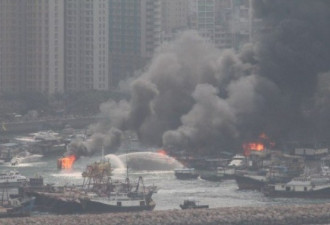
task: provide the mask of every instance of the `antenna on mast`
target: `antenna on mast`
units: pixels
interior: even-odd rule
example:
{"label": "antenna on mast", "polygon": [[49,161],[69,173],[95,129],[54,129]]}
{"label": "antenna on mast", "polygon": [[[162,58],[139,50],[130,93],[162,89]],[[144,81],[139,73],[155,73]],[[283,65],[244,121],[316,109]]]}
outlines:
{"label": "antenna on mast", "polygon": [[[127,158],[128,152],[126,152],[126,177],[128,180],[128,162]],[[128,136],[128,149],[129,147],[128,151],[131,151],[131,147],[130,136]]]}
{"label": "antenna on mast", "polygon": [[101,159],[103,162],[105,158],[104,157],[104,145],[102,145],[102,152]]}

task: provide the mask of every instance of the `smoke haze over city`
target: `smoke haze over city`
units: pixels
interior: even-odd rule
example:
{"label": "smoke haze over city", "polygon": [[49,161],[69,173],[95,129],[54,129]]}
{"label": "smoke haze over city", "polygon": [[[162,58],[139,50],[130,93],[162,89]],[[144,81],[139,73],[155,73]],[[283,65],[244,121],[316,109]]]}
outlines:
{"label": "smoke haze over city", "polygon": [[[329,98],[330,54],[329,47],[330,3],[325,0],[275,0],[227,1],[223,0],[205,1],[157,1],[143,0],[134,10],[134,20],[121,20],[127,9],[116,0],[98,1],[90,3],[79,1],[69,4],[63,0],[44,5],[47,9],[31,7],[34,3],[25,1],[18,8],[15,2],[1,2],[2,27],[1,38],[1,54],[13,57],[1,57],[1,92],[38,91],[52,96],[86,90],[113,91],[129,94],[130,98],[112,98],[100,105],[100,122],[91,125],[88,130],[92,135],[85,149],[75,151],[91,154],[102,145],[114,152],[120,146],[127,131],[134,131],[142,143],[146,145],[200,152],[241,151],[243,143],[255,140],[263,133],[279,145],[289,141],[306,142],[323,142],[329,138]],[[81,26],[74,21],[81,19],[93,23],[99,23],[100,26]],[[22,29],[22,27],[45,27],[40,30]],[[72,149],[79,149],[80,143],[72,143]],[[179,6],[183,15],[174,14]],[[37,43],[55,43],[45,47]],[[15,9],[13,15],[7,13],[8,9]],[[212,21],[212,27],[208,26],[207,21]],[[52,18],[43,23],[43,18]],[[34,12],[38,17],[30,17]]]}
{"label": "smoke haze over city", "polygon": [[150,64],[142,74],[134,80],[130,80],[132,99],[127,102],[108,102],[101,106],[102,115],[108,115],[112,126],[122,130],[128,129],[136,131],[141,141],[147,144],[172,147],[194,151],[202,151],[206,152],[239,150],[242,143],[256,139],[263,132],[276,141],[301,140],[310,141],[315,138],[321,141],[328,137],[329,93],[328,89],[330,52],[328,42],[330,34],[327,28],[330,24],[330,4],[326,1],[254,1],[254,2],[256,16],[263,19],[265,26],[255,42],[247,45],[238,52],[230,50],[218,50],[194,31],[184,32],[173,41],[164,45],[157,50]]}

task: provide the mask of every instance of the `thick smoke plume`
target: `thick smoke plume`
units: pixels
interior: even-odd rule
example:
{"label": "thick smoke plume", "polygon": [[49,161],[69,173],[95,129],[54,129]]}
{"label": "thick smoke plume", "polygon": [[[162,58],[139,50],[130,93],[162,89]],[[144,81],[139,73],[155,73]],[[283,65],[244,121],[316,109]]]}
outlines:
{"label": "thick smoke plume", "polygon": [[[131,83],[131,93],[132,97],[130,101],[117,103],[111,101],[102,105],[102,111],[108,120],[98,124],[92,128],[99,133],[104,133],[112,126],[122,130],[132,130],[136,132],[140,140],[144,143],[161,146],[179,148],[194,151],[212,151],[237,149],[241,145],[240,141],[242,137],[254,137],[260,134],[263,130],[250,121],[261,107],[265,107],[267,100],[264,96],[275,95],[278,91],[275,85],[256,74],[257,68],[253,46],[247,46],[239,55],[231,50],[222,51],[218,50],[195,32],[190,31],[184,33],[176,40],[161,47],[157,52],[150,65],[145,72]],[[250,125],[254,125],[241,134],[242,127]]]}
{"label": "thick smoke plume", "polygon": [[261,39],[258,43],[258,48],[260,75],[272,81],[281,90],[280,107],[273,108],[279,112],[270,117],[272,123],[279,122],[279,130],[276,135],[283,139],[288,138],[300,141],[304,139],[309,141],[313,140],[322,141],[329,138],[329,128],[328,123],[330,114],[326,102],[328,98],[325,90],[320,90],[320,76],[322,81],[329,80],[330,63],[330,47],[329,43],[330,37],[330,1],[324,0],[292,0],[288,1],[282,0],[255,0],[254,5],[256,15],[263,19],[267,29],[261,34]]}
{"label": "thick smoke plume", "polygon": [[203,153],[223,151],[241,151],[242,143],[256,139],[261,133],[265,133],[277,143],[293,140],[298,141],[320,140],[328,138],[330,118],[330,88],[330,0],[254,0],[255,15],[263,20],[264,26],[254,43],[247,45],[238,52],[230,50],[218,50],[194,31],[185,32],[174,41],[161,46],[157,51],[150,64],[138,78],[130,81],[131,101],[112,102],[104,103],[100,108],[105,120],[91,128],[102,144],[108,143],[109,149],[120,144],[122,131],[129,130],[135,131],[143,143]]}
{"label": "thick smoke plume", "polygon": [[93,134],[86,140],[74,140],[68,145],[66,155],[74,154],[78,157],[83,156],[92,156],[96,151],[100,153],[102,148],[107,152],[112,152],[116,151],[121,144],[123,138],[123,134],[122,130],[124,130],[128,119],[128,115],[130,111],[130,107],[126,101],[114,102],[116,101],[110,101],[105,103],[101,104],[100,109],[101,113],[100,118],[103,118],[99,123],[93,124],[89,127],[88,133]]}

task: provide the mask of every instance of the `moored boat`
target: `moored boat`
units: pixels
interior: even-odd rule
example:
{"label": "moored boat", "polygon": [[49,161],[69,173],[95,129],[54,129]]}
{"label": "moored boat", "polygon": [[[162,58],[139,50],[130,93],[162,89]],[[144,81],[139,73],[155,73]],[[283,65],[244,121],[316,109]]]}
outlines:
{"label": "moored boat", "polygon": [[330,172],[328,167],[322,166],[322,172],[318,174],[311,174],[313,175],[304,174],[298,177],[294,178],[290,181],[286,183],[280,183],[270,184],[265,187],[263,192],[266,196],[275,197],[286,197],[286,198],[290,197],[307,198],[330,198]]}
{"label": "moored boat", "polygon": [[4,171],[0,173],[0,189],[1,187],[10,188],[14,188],[18,187],[27,182],[27,178],[19,173],[19,172],[15,170],[10,170],[12,171]]}
{"label": "moored boat", "polygon": [[198,178],[199,175],[194,168],[179,168],[181,169],[176,169],[175,168],[174,173],[177,179],[184,179],[182,180],[189,179],[194,179]]}
{"label": "moored boat", "polygon": [[124,192],[120,193],[112,192],[108,196],[104,196],[94,193],[89,193],[85,199],[81,199],[83,210],[89,213],[115,212],[131,212],[142,211],[153,210],[155,206],[154,202],[148,194],[140,194],[132,192]]}
{"label": "moored boat", "polygon": [[224,174],[222,170],[218,170],[218,167],[217,169],[211,170],[207,170],[199,171],[200,177],[201,179],[209,181],[220,181],[224,179]]}
{"label": "moored boat", "polygon": [[228,167],[229,166],[225,167],[218,167],[217,169],[217,173],[219,174],[223,174],[223,179],[235,179],[235,177],[236,169],[232,167]]}
{"label": "moored boat", "polygon": [[11,165],[17,165],[23,163],[27,163],[39,161],[43,156],[44,155],[38,154],[33,154],[27,151],[25,151],[18,154],[11,159]]}
{"label": "moored boat", "polygon": [[37,179],[34,186],[30,184],[31,187],[25,189],[28,194],[36,197],[36,204],[39,209],[47,212],[51,212],[59,214],[84,213],[100,213],[125,212],[149,210],[153,210],[155,206],[152,196],[157,190],[156,186],[145,187],[141,176],[136,184],[130,181],[127,176],[126,181],[114,180],[111,179],[111,173],[112,169],[109,161],[103,158],[101,161],[90,164],[82,174],[83,178],[83,185],[77,185],[60,187],[43,185],[43,183]]}
{"label": "moored boat", "polygon": [[180,208],[183,209],[194,209],[209,208],[209,205],[200,205],[197,201],[193,200],[184,200],[183,204],[180,204]]}
{"label": "moored boat", "polygon": [[237,174],[235,175],[235,179],[239,189],[242,190],[262,190],[262,188],[266,185],[267,181],[267,179],[265,175],[254,174],[250,173],[245,173],[247,174]]}
{"label": "moored boat", "polygon": [[228,167],[232,167],[238,169],[245,168],[247,163],[246,161],[247,161],[246,157],[242,155],[238,155],[238,154],[234,156],[230,162],[229,161]]}
{"label": "moored boat", "polygon": [[27,197],[25,198],[19,198],[7,199],[9,200],[2,204],[1,203],[0,210],[0,217],[17,217],[30,216],[32,211],[34,207],[35,197]]}
{"label": "moored boat", "polygon": [[10,194],[10,189],[6,187],[2,187],[1,193],[0,208],[0,217],[16,217],[29,216],[31,213],[33,209],[35,201],[35,197],[31,197],[14,194]]}
{"label": "moored boat", "polygon": [[329,198],[330,196],[330,183],[318,184],[316,184],[309,179],[311,178],[296,178],[289,182],[284,184],[278,183],[279,184],[266,185],[268,186],[264,189],[264,193],[266,196],[275,197],[283,197],[290,198],[288,197],[307,198]]}

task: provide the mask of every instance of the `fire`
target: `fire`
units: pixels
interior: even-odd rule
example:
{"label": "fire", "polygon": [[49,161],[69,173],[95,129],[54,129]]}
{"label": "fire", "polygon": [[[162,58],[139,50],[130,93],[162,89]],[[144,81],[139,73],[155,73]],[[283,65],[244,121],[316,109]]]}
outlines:
{"label": "fire", "polygon": [[276,143],[275,145],[275,142],[271,141],[271,140],[265,133],[261,133],[259,136],[259,139],[264,143],[268,146],[267,147],[271,149],[275,147]]}
{"label": "fire", "polygon": [[253,151],[259,151],[257,152],[263,151],[266,149],[272,149],[276,146],[275,142],[271,141],[271,140],[265,133],[261,133],[255,142],[252,142],[244,143],[242,147],[243,147],[244,151],[244,155],[249,156],[252,150]]}
{"label": "fire", "polygon": [[168,154],[167,153],[164,149],[161,149],[157,151],[157,153],[164,156]]}
{"label": "fire", "polygon": [[57,164],[58,162],[58,168],[61,169],[71,169],[76,159],[76,156],[74,155],[70,155],[70,156],[59,158]]}
{"label": "fire", "polygon": [[250,155],[250,152],[253,151],[264,151],[265,147],[263,143],[257,142],[251,142],[249,143],[243,144],[244,153],[246,156]]}

